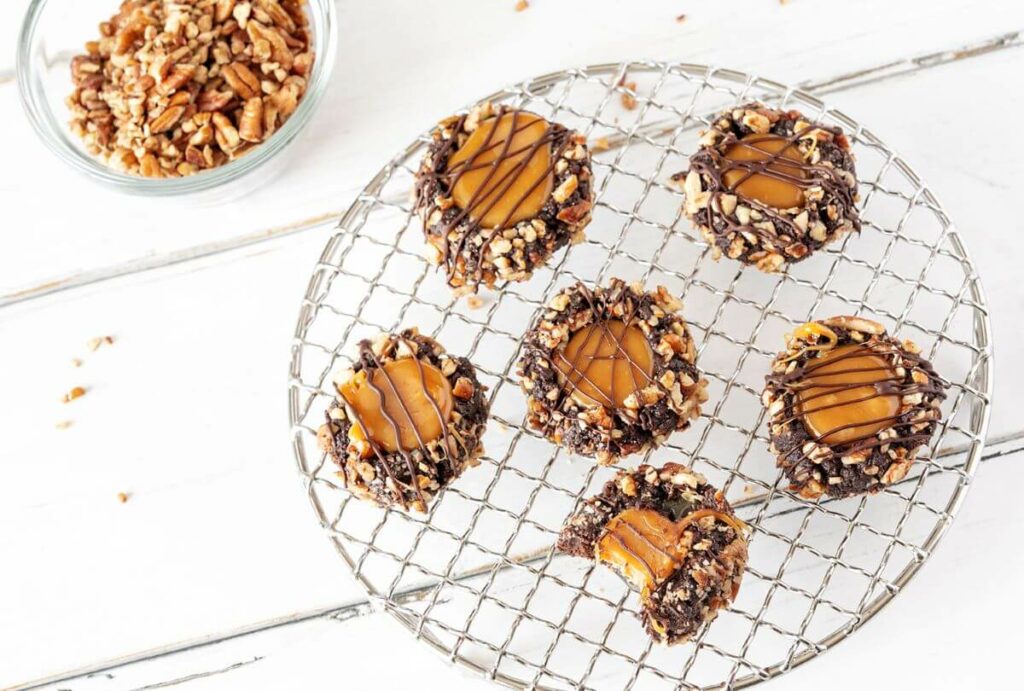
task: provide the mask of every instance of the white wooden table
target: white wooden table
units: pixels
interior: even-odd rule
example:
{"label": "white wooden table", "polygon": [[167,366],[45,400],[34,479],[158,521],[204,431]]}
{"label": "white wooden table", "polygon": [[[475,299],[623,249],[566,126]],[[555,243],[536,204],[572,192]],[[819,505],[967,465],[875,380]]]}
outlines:
{"label": "white wooden table", "polygon": [[[1024,140],[1014,132],[1024,112],[1024,4],[1011,0],[814,0],[674,1],[534,0],[527,12],[515,13],[513,0],[425,2],[338,0],[342,36],[334,81],[289,170],[276,185],[230,203],[201,207],[117,196],[72,175],[38,143],[21,112],[12,75],[15,36],[27,0],[0,4],[0,120],[6,131],[0,190],[4,218],[0,276],[0,688],[39,684],[48,689],[232,688],[481,689],[489,686],[443,663],[382,614],[373,614],[312,518],[296,477],[285,420],[285,365],[295,312],[309,271],[335,219],[382,163],[438,117],[510,81],[573,65],[642,57],[715,63],[806,86],[871,127],[917,167],[960,226],[987,288],[998,350],[996,393],[986,457],[960,515],[938,552],[902,596],[838,649],[770,684],[770,688],[1007,688],[1019,650],[1024,558],[1018,546],[1024,511],[1016,486],[1022,482],[1024,359],[1017,321],[1024,306],[1024,228],[1018,208],[1024,185]],[[88,387],[86,397],[63,406],[59,396],[76,384]],[[85,342],[108,333],[116,342],[91,353]]]}

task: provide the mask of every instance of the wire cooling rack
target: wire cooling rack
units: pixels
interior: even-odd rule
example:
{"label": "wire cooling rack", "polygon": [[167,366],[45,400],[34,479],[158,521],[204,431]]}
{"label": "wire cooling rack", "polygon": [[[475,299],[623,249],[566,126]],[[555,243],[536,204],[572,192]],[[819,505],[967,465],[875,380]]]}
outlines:
{"label": "wire cooling rack", "polygon": [[[486,294],[480,308],[453,299],[441,276],[423,258],[422,230],[409,201],[414,171],[428,139],[422,136],[381,170],[345,214],[313,270],[295,331],[290,371],[289,408],[295,455],[317,518],[371,600],[448,658],[512,687],[609,689],[740,688],[777,676],[823,652],[860,627],[906,586],[951,523],[981,454],[989,407],[991,356],[988,317],[978,275],[942,206],[907,164],[864,126],[806,93],[742,73],[698,65],[639,62],[593,66],[544,76],[496,93],[490,99],[535,112],[586,134],[594,152],[597,205],[584,243],[560,252],[529,281]],[[698,365],[711,384],[704,417],[643,458],[626,458],[623,463],[679,461],[690,464],[720,486],[752,530],[749,564],[737,601],[693,641],[674,648],[651,644],[637,621],[638,597],[606,569],[552,552],[552,544],[564,519],[614,472],[565,453],[524,426],[525,404],[513,372],[520,340],[538,309],[561,288],[577,279],[592,284],[614,277],[665,285],[683,299],[685,316],[699,345]],[[904,481],[870,497],[810,502],[789,494],[769,451],[759,395],[770,360],[794,326],[815,317],[854,313],[881,321],[896,335],[916,341],[951,386],[940,431]],[[718,110],[755,98],[843,127],[855,145],[864,231],[777,275],[766,275],[728,260],[712,261],[709,248],[680,214],[681,196],[666,184],[696,147],[699,131]],[[376,508],[349,496],[314,439],[333,393],[330,376],[350,364],[359,339],[413,325],[476,364],[493,406],[483,462],[443,492],[424,517]]]}

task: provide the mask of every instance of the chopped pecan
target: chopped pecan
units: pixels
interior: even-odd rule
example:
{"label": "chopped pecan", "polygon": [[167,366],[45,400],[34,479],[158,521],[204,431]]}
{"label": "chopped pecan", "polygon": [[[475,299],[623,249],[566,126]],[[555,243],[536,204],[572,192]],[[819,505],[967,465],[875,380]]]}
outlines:
{"label": "chopped pecan", "polygon": [[263,102],[261,98],[257,97],[253,97],[248,100],[244,106],[242,115],[239,122],[238,133],[242,140],[253,143],[259,143],[263,137]]}

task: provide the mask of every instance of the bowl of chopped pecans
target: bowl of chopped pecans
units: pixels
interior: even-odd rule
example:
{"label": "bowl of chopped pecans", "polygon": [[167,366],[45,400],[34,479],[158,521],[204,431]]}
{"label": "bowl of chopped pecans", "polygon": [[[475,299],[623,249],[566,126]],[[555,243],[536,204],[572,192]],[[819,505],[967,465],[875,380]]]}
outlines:
{"label": "bowl of chopped pecans", "polygon": [[17,75],[22,105],[41,140],[65,162],[95,180],[128,193],[167,196],[209,191],[245,178],[238,190],[250,189],[259,181],[255,171],[272,172],[265,164],[284,150],[307,124],[323,96],[333,66],[336,40],[334,0],[89,0],[73,3],[31,0],[18,42]]}

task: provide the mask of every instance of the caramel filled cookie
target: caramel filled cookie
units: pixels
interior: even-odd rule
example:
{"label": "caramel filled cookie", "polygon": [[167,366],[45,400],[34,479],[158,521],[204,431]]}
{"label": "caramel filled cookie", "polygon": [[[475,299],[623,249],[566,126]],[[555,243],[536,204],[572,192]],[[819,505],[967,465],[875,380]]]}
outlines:
{"label": "caramel filled cookie", "polygon": [[705,385],[696,366],[696,349],[683,319],[676,313],[683,305],[663,287],[647,293],[639,283],[630,285],[613,278],[608,286],[591,289],[579,282],[554,297],[526,336],[517,371],[528,400],[527,420],[550,440],[576,453],[597,458],[602,464],[661,443],[673,431],[685,429],[700,413],[700,404],[707,400]]}
{"label": "caramel filled cookie", "polygon": [[590,158],[584,136],[526,111],[482,103],[465,115],[448,117],[436,129],[416,176],[415,210],[423,218],[429,261],[444,268],[449,286],[459,292],[475,292],[481,284],[491,287],[498,281],[524,281],[559,248],[583,239],[583,230],[590,220],[594,194]]}
{"label": "caramel filled cookie", "polygon": [[415,328],[396,334],[383,334],[372,342],[364,341],[359,345],[359,357],[354,367],[336,379],[338,396],[327,412],[327,421],[317,434],[322,447],[343,470],[339,475],[352,493],[383,506],[397,505],[423,512],[440,489],[458,477],[466,468],[476,465],[484,450],[481,444],[489,409],[482,385],[478,381],[473,367],[467,359],[448,355],[438,342],[419,334]]}
{"label": "caramel filled cookie", "polygon": [[856,174],[849,141],[840,129],[815,122],[796,111],[775,110],[757,102],[721,113],[702,135],[699,149],[690,159],[690,169],[672,177],[685,193],[684,213],[712,246],[715,259],[724,255],[769,272],[780,270],[786,263],[799,262],[845,233],[860,230]]}
{"label": "caramel filled cookie", "polygon": [[911,341],[900,342],[887,334],[882,324],[858,317],[840,316],[801,325],[787,339],[787,350],[775,357],[762,399],[770,416],[771,445],[779,464],[791,482],[791,489],[810,500],[826,494],[835,498],[876,491],[904,479],[920,447],[928,443],[941,418],[940,405],[947,387]]}
{"label": "caramel filled cookie", "polygon": [[736,518],[722,493],[707,483],[702,476],[682,466],[670,462],[659,469],[643,464],[634,472],[623,471],[605,485],[601,493],[587,500],[563,527],[555,548],[573,556],[595,560],[615,570],[640,591],[642,621],[650,636],[660,643],[672,644],[687,641],[737,597],[747,558],[746,526]]}

